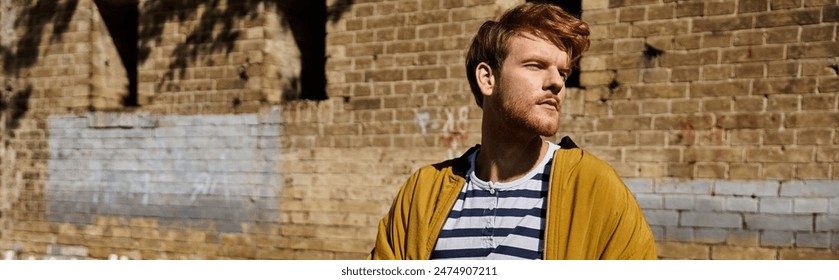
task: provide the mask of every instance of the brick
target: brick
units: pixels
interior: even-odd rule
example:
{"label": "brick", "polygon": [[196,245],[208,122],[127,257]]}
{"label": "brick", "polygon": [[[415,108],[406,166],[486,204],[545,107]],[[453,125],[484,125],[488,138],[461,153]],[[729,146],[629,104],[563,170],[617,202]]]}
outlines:
{"label": "brick", "polygon": [[749,179],[759,179],[759,172],[760,164],[749,164],[733,163],[729,163],[729,178],[738,180]]}
{"label": "brick", "polygon": [[758,200],[754,198],[742,197],[725,197],[725,210],[739,212],[757,212],[758,208]]}
{"label": "brick", "polygon": [[628,130],[638,130],[649,129],[652,122],[652,118],[648,117],[625,117],[623,118],[599,118],[597,125],[597,129],[601,131]]}
{"label": "brick", "polygon": [[740,246],[759,247],[759,232],[755,231],[741,230],[731,230],[726,237],[726,244],[736,246]]}
{"label": "brick", "polygon": [[674,210],[657,210],[647,209],[643,211],[646,219],[649,224],[655,226],[678,226],[679,222],[679,213]]}
{"label": "brick", "polygon": [[656,240],[664,240],[665,238],[665,231],[664,227],[660,226],[651,226],[651,230]]}
{"label": "brick", "polygon": [[642,209],[663,209],[663,196],[656,194],[636,194],[635,197],[637,202]]}
{"label": "brick", "polygon": [[600,85],[604,85],[609,83],[612,81],[613,77],[611,73],[606,71],[594,71],[588,72],[580,73],[580,83],[587,86]]}
{"label": "brick", "polygon": [[694,209],[701,212],[706,211],[717,212],[721,212],[725,210],[724,204],[726,199],[722,197],[703,195],[697,195],[694,200]]}
{"label": "brick", "polygon": [[764,14],[755,15],[755,27],[758,28],[769,27],[812,24],[819,23],[821,19],[820,11],[816,9],[811,9],[809,10],[800,10],[776,12]]}
{"label": "brick", "polygon": [[[641,103],[642,113],[647,114],[664,114],[670,112],[669,107],[669,102],[657,100],[651,101],[644,101]],[[663,135],[641,134],[639,136],[639,145],[643,145],[647,143],[663,144],[664,139]]]}
{"label": "brick", "polygon": [[836,102],[837,96],[829,96],[817,95],[815,96],[802,96],[801,99],[802,110],[810,111],[811,110],[830,110],[836,108]]}
{"label": "brick", "polygon": [[709,180],[661,180],[657,181],[656,190],[657,193],[668,194],[710,194],[713,182]]}
{"label": "brick", "polygon": [[635,178],[631,178],[629,179],[625,179],[624,182],[633,194],[653,193],[653,182],[651,179]]}
{"label": "brick", "polygon": [[799,73],[799,64],[794,62],[778,61],[774,61],[768,63],[766,68],[768,77],[785,77],[794,76]]}
{"label": "brick", "polygon": [[796,234],[796,247],[815,248],[830,248],[830,233],[810,233],[800,232]]}
{"label": "brick", "polygon": [[701,48],[727,47],[732,46],[733,35],[729,33],[720,33],[716,34],[712,33],[710,34],[702,34],[702,41]]}
{"label": "brick", "polygon": [[699,212],[687,211],[681,213],[680,220],[680,225],[686,226],[710,227],[715,228],[742,228],[742,218],[739,214],[704,212]]}
{"label": "brick", "polygon": [[615,146],[633,146],[637,144],[637,140],[638,138],[636,134],[635,133],[623,132],[614,132],[616,133],[612,133],[612,140],[611,144]]}
{"label": "brick", "polygon": [[[833,64],[828,62],[822,61],[806,61],[801,63],[802,68],[801,75],[804,76],[835,76],[833,75],[838,72],[832,68]],[[826,79],[828,82],[830,78]]]}
{"label": "brick", "polygon": [[619,10],[619,18],[621,22],[626,22],[639,21],[645,19],[646,7],[630,7],[628,8],[624,8]]}
{"label": "brick", "polygon": [[689,210],[694,208],[694,197],[691,195],[672,194],[668,195],[664,195],[664,208],[668,209]]}
{"label": "brick", "polygon": [[766,230],[789,231],[810,231],[813,227],[813,221],[811,216],[807,215],[788,215],[766,214],[744,214],[745,228],[751,230]]}
{"label": "brick", "polygon": [[770,147],[766,148],[752,148],[746,149],[746,160],[750,162],[768,162],[779,163],[783,162],[792,163],[804,163],[813,161],[815,157],[813,148],[789,148]]}
{"label": "brick", "polygon": [[826,213],[828,208],[828,198],[793,198],[793,213]]}
{"label": "brick", "polygon": [[834,22],[839,21],[839,7],[835,6],[831,6],[833,7],[827,7],[823,9],[823,21],[826,22]]}
{"label": "brick", "polygon": [[839,78],[820,78],[819,83],[819,92],[824,93],[839,93]]}
{"label": "brick", "polygon": [[734,46],[763,45],[765,36],[763,31],[748,30],[746,31],[738,31],[734,33],[733,42]]}
{"label": "brick", "polygon": [[745,64],[735,65],[734,72],[734,78],[760,78],[765,76],[764,72],[765,66],[764,68],[765,63],[755,63],[751,64]]}
{"label": "brick", "polygon": [[793,43],[798,42],[799,32],[797,27],[790,28],[774,28],[769,30],[765,32],[766,39],[766,43],[770,44],[783,43]]}
{"label": "brick", "polygon": [[671,19],[675,17],[675,6],[671,4],[664,4],[666,5],[654,6],[648,6],[647,15],[647,20]]}
{"label": "brick", "polygon": [[724,82],[719,82],[695,84],[691,84],[689,91],[691,97],[705,97],[726,96],[749,95],[750,91],[750,83],[741,81],[728,81]]}
{"label": "brick", "polygon": [[687,227],[665,227],[665,233],[664,240],[668,241],[687,242],[693,242],[695,239],[695,229]]}
{"label": "brick", "polygon": [[[730,134],[731,144],[736,146],[741,145],[747,145],[751,146],[760,144],[762,131],[754,129],[741,129],[739,130],[735,130]],[[782,144],[787,144],[786,142]]]}
{"label": "brick", "polygon": [[[718,63],[720,58],[720,53],[716,50],[697,50],[695,51],[690,51],[683,53],[677,53],[669,52],[659,57],[659,63],[664,67],[692,66],[699,65],[706,65]],[[621,65],[634,66],[638,64],[632,64],[622,63]]]}
{"label": "brick", "polygon": [[630,149],[625,149],[625,158],[629,159],[635,162],[671,162],[678,161],[680,157],[680,151],[677,149],[646,148],[645,148],[634,148]]}
{"label": "brick", "polygon": [[[819,147],[817,151],[817,155],[816,162],[839,162],[839,147],[834,148],[832,147]],[[838,178],[835,175],[834,178]],[[839,170],[834,170],[834,172]]]}
{"label": "brick", "polygon": [[780,94],[803,93],[814,93],[816,90],[815,80],[810,78],[788,78],[786,79],[773,79],[763,80],[755,82],[755,88],[754,92],[757,94]]}
{"label": "brick", "polygon": [[631,86],[632,95],[642,99],[653,98],[678,98],[687,96],[687,89],[686,85],[682,84],[677,84],[673,85],[667,84],[662,85],[655,84],[651,85],[645,85]]}
{"label": "brick", "polygon": [[699,112],[700,104],[697,100],[673,100],[671,104],[673,112],[680,112],[688,114],[695,113]]}
{"label": "brick", "polygon": [[647,5],[656,4],[660,1],[650,0],[610,0],[609,2],[609,6],[610,8],[621,7],[627,7],[639,5]]}
{"label": "brick", "polygon": [[702,81],[710,81],[729,80],[734,77],[734,73],[733,68],[729,65],[713,65],[709,66],[702,66]]}
{"label": "brick", "polygon": [[746,247],[724,246],[713,246],[711,253],[711,259],[718,260],[772,260],[777,258],[777,251],[770,249],[755,247]]}
{"label": "brick", "polygon": [[839,260],[839,253],[832,251],[828,250],[806,249],[784,249],[780,250],[779,255],[779,259],[784,260]]}
{"label": "brick", "polygon": [[753,24],[753,20],[751,16],[726,16],[722,17],[712,17],[694,18],[691,33],[715,32],[739,30],[752,28]]}
{"label": "brick", "polygon": [[655,123],[654,128],[660,130],[697,130],[710,129],[713,125],[713,115],[689,115],[687,116],[667,116],[655,117]]}
{"label": "brick", "polygon": [[658,255],[663,258],[672,259],[696,259],[705,260],[710,259],[710,248],[706,245],[691,244],[671,242],[657,242],[656,245]]}
{"label": "brick", "polygon": [[743,0],[738,2],[740,3],[738,13],[747,13],[767,11],[768,7],[768,0]]}
{"label": "brick", "polygon": [[766,98],[762,97],[736,97],[734,103],[734,111],[739,112],[757,112],[764,111],[766,102]]}
{"label": "brick", "polygon": [[673,49],[682,50],[692,50],[699,49],[701,45],[701,41],[702,37],[701,35],[688,35],[684,36],[679,36],[675,38],[674,45]]}
{"label": "brick", "polygon": [[718,116],[717,123],[719,127],[726,129],[742,129],[765,128],[772,128],[779,127],[781,119],[780,114],[755,114],[753,113],[749,114],[743,113],[745,114],[730,114]]}
{"label": "brick", "polygon": [[762,213],[788,214],[793,213],[793,200],[789,198],[764,197],[759,200],[759,211]]}
{"label": "brick", "polygon": [[595,10],[608,8],[610,4],[610,1],[606,0],[590,0],[592,1],[588,1],[582,2],[582,8],[587,11],[590,10]]}
{"label": "brick", "polygon": [[839,214],[839,198],[833,198],[829,200],[829,210],[828,212],[832,214]]}
{"label": "brick", "polygon": [[790,45],[788,48],[788,52],[787,56],[791,59],[814,58],[827,58],[839,56],[839,43],[835,42],[815,42],[799,45]]}
{"label": "brick", "polygon": [[762,46],[758,47],[752,46],[744,47],[733,48],[721,51],[720,60],[721,63],[731,63],[748,62],[767,61],[780,60],[784,59],[784,53],[783,51],[784,47],[780,46]]}
{"label": "brick", "polygon": [[670,80],[670,71],[667,69],[650,69],[642,71],[642,80],[649,83],[660,82],[665,82]]}
{"label": "brick", "polygon": [[817,215],[815,221],[816,225],[815,229],[820,232],[825,231],[834,231],[839,230],[839,215]]}
{"label": "brick", "polygon": [[400,69],[394,69],[390,70],[376,70],[366,71],[365,74],[368,80],[372,80],[373,82],[380,81],[398,81],[403,79],[403,71]]}
{"label": "brick", "polygon": [[447,77],[447,69],[444,67],[430,67],[426,68],[408,69],[407,72],[407,79],[412,80],[440,79]]}
{"label": "brick", "polygon": [[784,163],[764,163],[761,173],[761,177],[769,179],[774,179],[785,180],[792,179],[794,174],[794,164]]}
{"label": "brick", "polygon": [[780,195],[786,197],[834,197],[839,196],[839,181],[823,180],[806,180],[804,181],[790,181],[782,183]]}
{"label": "brick", "polygon": [[763,231],[760,236],[760,246],[779,247],[792,247],[795,243],[795,235],[793,232],[785,231]]}
{"label": "brick", "polygon": [[715,1],[706,3],[705,8],[705,16],[721,15],[732,14],[736,11],[736,5],[735,1]]}
{"label": "brick", "polygon": [[771,0],[770,3],[770,9],[773,10],[787,9],[796,8],[801,6],[801,0]]}
{"label": "brick", "polygon": [[[421,25],[437,23],[444,23],[449,22],[449,13],[442,12],[436,11],[430,11],[426,12],[421,12],[408,15],[405,23],[408,25]],[[425,4],[425,2],[422,3]]]}
{"label": "brick", "polygon": [[830,145],[831,139],[834,132],[828,129],[809,129],[807,130],[802,130],[798,131],[798,144],[803,145]]}
{"label": "brick", "polygon": [[677,17],[700,17],[704,15],[705,6],[705,2],[691,2],[687,3],[677,3],[676,12]]}
{"label": "brick", "polygon": [[728,234],[728,230],[724,229],[704,228],[697,228],[695,231],[695,238],[694,242],[703,243],[717,244],[724,243],[726,239]]}
{"label": "brick", "polygon": [[800,104],[800,96],[792,96],[774,95],[770,95],[768,99],[767,106],[767,110],[785,112],[794,112],[799,110]]}

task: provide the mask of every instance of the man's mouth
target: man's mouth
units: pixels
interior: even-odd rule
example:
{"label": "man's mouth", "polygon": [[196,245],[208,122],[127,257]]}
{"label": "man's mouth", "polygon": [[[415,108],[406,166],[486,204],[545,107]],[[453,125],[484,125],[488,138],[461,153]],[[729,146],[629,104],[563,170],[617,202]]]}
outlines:
{"label": "man's mouth", "polygon": [[548,106],[557,111],[561,110],[560,109],[560,106],[558,106],[558,102],[552,99],[548,100],[546,100],[539,103],[539,105]]}

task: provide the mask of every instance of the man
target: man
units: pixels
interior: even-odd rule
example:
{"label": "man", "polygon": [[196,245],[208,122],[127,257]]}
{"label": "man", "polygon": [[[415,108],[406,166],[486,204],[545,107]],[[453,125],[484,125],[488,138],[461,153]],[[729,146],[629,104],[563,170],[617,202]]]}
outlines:
{"label": "man", "polygon": [[466,57],[467,76],[477,103],[482,109],[482,141],[461,157],[422,168],[413,174],[399,192],[388,214],[380,221],[376,243],[368,259],[656,259],[654,238],[634,197],[611,166],[579,148],[566,136],[558,145],[542,140],[558,131],[561,106],[566,93],[564,84],[574,62],[588,47],[589,26],[554,5],[525,3],[508,11],[497,21],[488,21],[478,30]]}

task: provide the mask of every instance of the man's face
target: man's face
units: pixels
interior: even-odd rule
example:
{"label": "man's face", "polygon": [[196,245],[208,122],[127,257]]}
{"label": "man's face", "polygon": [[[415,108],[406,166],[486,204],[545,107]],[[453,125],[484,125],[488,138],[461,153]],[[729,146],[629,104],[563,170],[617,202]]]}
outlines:
{"label": "man's face", "polygon": [[492,95],[488,97],[497,105],[500,121],[504,122],[511,128],[527,133],[533,133],[545,136],[555,135],[558,129],[561,106],[565,95],[565,79],[570,72],[570,61],[567,53],[551,43],[538,37],[525,33],[512,37],[509,42],[508,49],[508,55],[503,62]]}

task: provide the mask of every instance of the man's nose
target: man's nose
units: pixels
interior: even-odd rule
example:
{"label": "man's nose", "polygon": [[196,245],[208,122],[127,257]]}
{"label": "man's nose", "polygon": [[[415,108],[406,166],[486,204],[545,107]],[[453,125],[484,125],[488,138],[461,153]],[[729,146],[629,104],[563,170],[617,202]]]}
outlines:
{"label": "man's nose", "polygon": [[563,87],[564,87],[565,79],[559,70],[553,70],[548,72],[546,79],[545,78],[543,89],[551,91],[553,95],[559,94]]}

